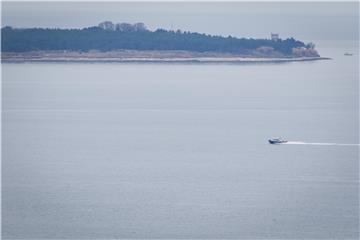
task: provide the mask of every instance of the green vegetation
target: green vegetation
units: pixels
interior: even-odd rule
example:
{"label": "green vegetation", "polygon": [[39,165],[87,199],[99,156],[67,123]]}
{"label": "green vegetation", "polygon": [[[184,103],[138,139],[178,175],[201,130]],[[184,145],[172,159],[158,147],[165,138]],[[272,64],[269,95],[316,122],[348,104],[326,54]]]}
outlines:
{"label": "green vegetation", "polygon": [[150,31],[142,26],[135,29],[124,25],[120,25],[110,30],[103,27],[92,27],[81,29],[46,29],[38,28],[20,29],[9,27],[5,27],[1,29],[1,40],[2,52],[18,52],[41,51],[59,50],[87,52],[91,50],[108,51],[123,49],[134,50],[182,50],[200,52],[213,52],[228,53],[246,55],[253,55],[253,52],[271,55],[290,56],[294,55],[294,49],[305,51],[314,47],[310,44],[306,44],[293,38],[275,40],[265,39],[239,38],[231,37],[213,36],[204,34],[178,31],[169,31],[162,29],[158,29],[155,31]]}

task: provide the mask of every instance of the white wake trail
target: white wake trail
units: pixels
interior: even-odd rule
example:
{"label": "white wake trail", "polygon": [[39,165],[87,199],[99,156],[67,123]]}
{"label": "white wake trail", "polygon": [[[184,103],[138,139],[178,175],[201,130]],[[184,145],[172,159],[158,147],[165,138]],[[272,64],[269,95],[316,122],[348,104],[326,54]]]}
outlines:
{"label": "white wake trail", "polygon": [[289,141],[285,143],[281,143],[283,144],[298,145],[311,145],[328,146],[360,146],[360,144],[355,144],[339,143],[313,143],[309,142],[295,141]]}

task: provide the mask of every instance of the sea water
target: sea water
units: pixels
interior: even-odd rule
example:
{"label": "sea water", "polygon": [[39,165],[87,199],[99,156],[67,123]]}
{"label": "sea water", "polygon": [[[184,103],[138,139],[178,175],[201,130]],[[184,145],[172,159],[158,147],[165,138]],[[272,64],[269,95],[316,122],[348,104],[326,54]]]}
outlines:
{"label": "sea water", "polygon": [[[274,238],[359,238],[359,134],[359,91],[358,50],[356,45],[320,46],[321,54],[333,60],[274,64],[189,64],[45,63],[2,64],[2,238],[103,238],[249,238],[253,239]],[[324,144],[299,144],[269,145],[267,139],[282,137],[292,142]],[[356,54],[351,57],[343,55],[344,51],[351,51]]]}

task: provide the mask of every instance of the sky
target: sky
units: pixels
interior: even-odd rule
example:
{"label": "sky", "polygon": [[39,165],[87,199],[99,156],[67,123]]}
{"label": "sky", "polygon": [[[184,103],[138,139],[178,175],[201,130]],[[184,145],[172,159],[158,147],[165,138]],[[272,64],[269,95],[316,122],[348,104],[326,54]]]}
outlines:
{"label": "sky", "polygon": [[142,22],[151,30],[159,28],[205,33],[216,35],[252,38],[269,38],[270,33],[278,33],[281,38],[293,37],[302,41],[331,40],[359,40],[359,2],[353,2],[177,2],[171,3],[165,2],[98,2],[2,2],[2,26],[9,26],[22,28],[33,27],[66,28],[80,28],[97,25],[101,22],[107,20],[114,22],[127,22],[131,23]]}

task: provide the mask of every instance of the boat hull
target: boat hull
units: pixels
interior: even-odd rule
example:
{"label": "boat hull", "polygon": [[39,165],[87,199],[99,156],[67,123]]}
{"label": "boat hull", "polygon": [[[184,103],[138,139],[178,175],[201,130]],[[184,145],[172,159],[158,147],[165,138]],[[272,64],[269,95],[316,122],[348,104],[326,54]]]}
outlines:
{"label": "boat hull", "polygon": [[276,140],[270,139],[268,140],[270,144],[280,144],[285,143],[288,141],[280,140]]}

